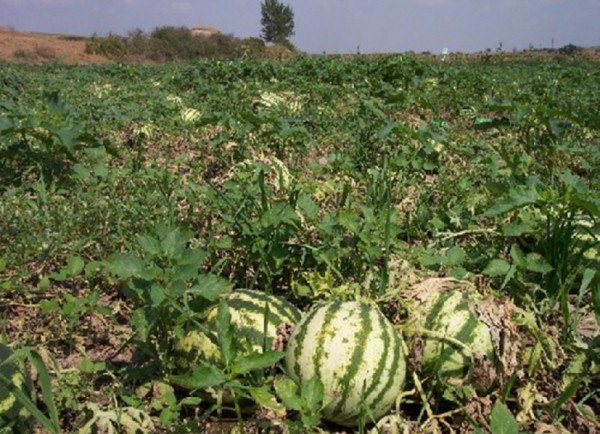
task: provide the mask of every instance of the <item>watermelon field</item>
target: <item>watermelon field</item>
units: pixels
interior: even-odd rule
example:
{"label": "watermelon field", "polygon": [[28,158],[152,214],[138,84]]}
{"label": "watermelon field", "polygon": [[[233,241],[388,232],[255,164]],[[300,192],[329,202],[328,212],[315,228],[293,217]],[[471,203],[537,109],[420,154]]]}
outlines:
{"label": "watermelon field", "polygon": [[437,58],[406,55],[381,56],[301,56],[291,61],[204,61],[175,65],[104,64],[81,66],[0,64],[0,433],[493,433],[597,433],[600,429],[600,64],[590,60],[490,56]]}

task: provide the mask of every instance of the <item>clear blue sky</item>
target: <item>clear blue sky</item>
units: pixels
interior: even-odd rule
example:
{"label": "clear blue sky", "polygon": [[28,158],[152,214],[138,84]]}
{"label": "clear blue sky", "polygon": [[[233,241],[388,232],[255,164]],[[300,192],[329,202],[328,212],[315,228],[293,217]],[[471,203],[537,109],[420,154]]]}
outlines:
{"label": "clear blue sky", "polygon": [[[505,50],[524,49],[532,45],[537,48],[551,46],[553,39],[555,49],[570,43],[583,46],[600,45],[600,0],[282,0],[293,8],[295,15],[295,35],[291,40],[299,49],[314,53],[328,53],[377,52],[430,51],[436,53],[446,46],[452,51],[479,51],[487,48],[496,49],[501,42]],[[232,33],[239,37],[258,36],[260,32],[260,0],[0,0],[0,25],[22,30],[83,35],[115,33],[126,34],[128,30],[139,28],[149,31],[158,26],[168,25],[183,26],[215,26],[225,33]]]}

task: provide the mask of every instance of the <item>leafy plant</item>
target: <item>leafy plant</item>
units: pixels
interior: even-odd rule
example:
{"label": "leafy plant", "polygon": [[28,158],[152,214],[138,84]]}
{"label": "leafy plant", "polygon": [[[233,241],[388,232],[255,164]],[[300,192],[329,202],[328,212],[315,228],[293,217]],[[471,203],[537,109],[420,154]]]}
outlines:
{"label": "leafy plant", "polygon": [[12,101],[4,101],[0,106],[3,112],[0,118],[0,160],[6,168],[0,180],[3,184],[13,183],[26,177],[31,174],[37,174],[39,178],[47,182],[68,177],[74,164],[82,158],[78,153],[81,149],[104,147],[104,143],[88,132],[85,124],[78,120],[74,113],[74,109],[65,102],[57,92],[50,92],[45,95],[46,107],[46,113],[38,114],[25,110],[19,105]]}
{"label": "leafy plant", "polygon": [[299,413],[300,417],[299,421],[289,421],[288,425],[293,432],[312,432],[321,422],[319,414],[323,404],[324,392],[324,388],[322,383],[316,375],[311,380],[303,384],[301,388],[292,379],[285,377],[275,380],[274,387],[284,406],[289,410],[295,411]]}
{"label": "leafy plant", "polygon": [[121,253],[112,255],[106,262],[107,270],[127,282],[124,292],[125,296],[133,301],[135,306],[132,321],[132,325],[144,350],[150,357],[151,362],[160,361],[159,369],[164,369],[168,372],[173,369],[173,361],[170,356],[173,345],[173,329],[176,334],[187,321],[194,321],[198,327],[202,328],[202,324],[198,322],[199,315],[221,294],[230,290],[232,285],[213,275],[200,273],[201,264],[206,255],[204,250],[188,246],[192,234],[189,230],[158,224],[154,234],[139,235],[137,239],[141,252],[141,256],[131,253]]}
{"label": "leafy plant", "polygon": [[[581,303],[582,297],[590,289],[594,300],[597,296],[599,282],[596,277],[599,267],[596,249],[600,242],[598,233],[600,210],[590,191],[570,173],[565,173],[560,178],[560,182],[555,188],[541,186],[539,180],[531,179],[527,186],[510,188],[508,196],[497,201],[484,215],[491,217],[502,216],[510,213],[517,216],[516,219],[505,221],[502,230],[507,239],[515,240],[510,248],[511,264],[503,259],[494,259],[483,272],[491,276],[504,275],[503,287],[509,283],[516,273],[522,273],[522,279],[527,280],[527,274],[541,275],[544,283],[540,289],[542,296],[547,298],[547,308],[551,308],[558,301],[565,324],[563,332],[565,340],[570,337],[574,326],[571,322],[570,304],[569,295],[579,287],[577,303]],[[594,308],[598,313],[598,304],[594,301]]]}
{"label": "leafy plant", "polygon": [[242,410],[240,406],[240,399],[250,399],[267,408],[279,409],[279,406],[266,385],[263,371],[275,364],[284,357],[284,353],[280,351],[272,351],[256,352],[252,350],[242,352],[241,347],[249,343],[236,339],[231,321],[231,315],[225,300],[220,300],[218,308],[216,330],[222,366],[216,366],[203,361],[193,367],[190,373],[172,376],[170,380],[180,386],[192,391],[210,388],[215,388],[216,402],[210,411],[216,410],[220,415],[227,402],[233,402],[235,412],[241,425],[242,422]]}

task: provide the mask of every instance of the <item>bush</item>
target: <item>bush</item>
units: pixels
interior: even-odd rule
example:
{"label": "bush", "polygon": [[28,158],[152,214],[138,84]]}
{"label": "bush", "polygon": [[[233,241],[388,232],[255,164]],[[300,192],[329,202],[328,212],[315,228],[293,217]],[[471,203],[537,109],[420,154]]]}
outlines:
{"label": "bush", "polygon": [[569,44],[564,46],[559,49],[559,53],[565,55],[574,55],[579,54],[582,50],[582,48],[577,46],[573,44]]}
{"label": "bush", "polygon": [[95,35],[91,37],[86,44],[85,53],[90,54],[97,54],[105,56],[111,59],[122,58],[127,53],[127,49],[124,38],[117,35],[110,34],[106,37],[98,37]]}
{"label": "bush", "polygon": [[155,28],[149,35],[140,29],[131,30],[125,37],[110,34],[106,37],[92,36],[87,42],[85,52],[91,54],[100,54],[112,59],[149,60],[161,63],[194,61],[202,58],[215,59],[232,59],[241,57],[259,59],[271,58],[282,59],[292,57],[297,52],[292,44],[276,44],[268,47],[260,38],[237,38],[233,35],[217,33],[209,36],[195,35],[186,27],[163,26]]}
{"label": "bush", "polygon": [[163,26],[155,29],[150,36],[150,51],[149,56],[152,60],[161,61],[188,60],[192,58],[194,50],[194,37],[186,27]]}
{"label": "bush", "polygon": [[129,32],[127,36],[125,41],[128,55],[146,57],[148,54],[150,49],[149,36],[142,30],[138,28]]}

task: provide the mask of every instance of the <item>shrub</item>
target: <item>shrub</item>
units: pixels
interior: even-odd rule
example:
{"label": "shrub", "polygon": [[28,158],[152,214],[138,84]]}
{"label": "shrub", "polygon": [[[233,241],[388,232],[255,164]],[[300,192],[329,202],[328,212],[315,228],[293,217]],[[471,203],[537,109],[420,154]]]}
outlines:
{"label": "shrub", "polygon": [[111,59],[122,58],[127,52],[127,48],[123,37],[114,34],[110,34],[106,37],[98,37],[95,35],[90,38],[86,44],[85,53],[90,54],[97,54],[105,56]]}

